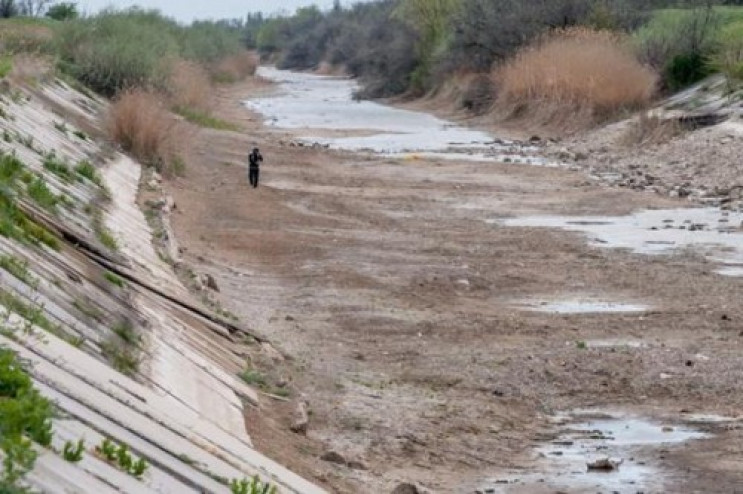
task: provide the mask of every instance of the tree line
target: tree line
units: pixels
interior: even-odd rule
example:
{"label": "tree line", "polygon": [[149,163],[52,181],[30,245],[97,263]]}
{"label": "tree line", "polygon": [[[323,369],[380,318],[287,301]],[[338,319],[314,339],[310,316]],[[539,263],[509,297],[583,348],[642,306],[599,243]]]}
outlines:
{"label": "tree line", "polygon": [[333,8],[323,11],[316,7],[300,8],[292,15],[261,19],[246,29],[246,43],[259,51],[264,58],[274,60],[281,69],[310,69],[326,63],[343,67],[363,83],[362,97],[384,97],[402,93],[421,94],[434,88],[450,74],[465,72],[486,73],[547,32],[579,26],[642,35],[645,46],[636,47],[646,62],[662,73],[664,87],[676,87],[700,77],[707,69],[706,38],[711,41],[719,27],[716,9],[743,5],[743,0],[381,0],[343,8],[337,1]]}

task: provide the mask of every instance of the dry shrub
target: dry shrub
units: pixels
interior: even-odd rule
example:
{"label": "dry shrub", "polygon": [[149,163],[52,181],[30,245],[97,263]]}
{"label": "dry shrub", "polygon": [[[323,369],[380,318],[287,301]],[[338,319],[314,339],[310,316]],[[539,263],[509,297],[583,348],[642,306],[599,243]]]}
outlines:
{"label": "dry shrub", "polygon": [[604,31],[598,31],[582,28],[554,32],[523,50],[511,61],[495,70],[494,79],[498,88],[497,109],[509,117],[526,117],[543,124],[559,124],[575,128],[591,125],[614,116],[626,110],[640,108],[649,103],[655,92],[658,78],[654,72],[641,64],[631,50],[624,36]]}
{"label": "dry shrub", "polygon": [[11,79],[18,83],[24,83],[49,82],[54,78],[54,63],[47,57],[29,54],[20,54],[13,57],[12,62],[12,70],[10,74]]}
{"label": "dry shrub", "polygon": [[222,83],[232,83],[244,80],[246,78],[255,74],[259,63],[258,57],[253,52],[244,52],[228,56],[215,63],[211,68],[212,77],[214,81]]}
{"label": "dry shrub", "polygon": [[110,137],[118,143],[126,151],[142,162],[162,169],[169,154],[168,142],[170,137],[170,133],[174,125],[174,120],[169,114],[162,102],[162,97],[155,93],[140,89],[123,91],[115,100],[110,108],[108,126]]}
{"label": "dry shrub", "polygon": [[207,111],[209,107],[211,88],[211,82],[209,76],[204,68],[200,65],[193,62],[184,61],[180,61],[174,64],[170,78],[169,91],[172,104],[177,107],[186,107],[203,111]]}
{"label": "dry shrub", "polygon": [[636,119],[631,121],[625,132],[620,139],[620,144],[628,147],[632,147],[640,145],[661,144],[669,141],[683,132],[683,128],[677,119],[667,118],[652,114],[648,112],[644,112]]}

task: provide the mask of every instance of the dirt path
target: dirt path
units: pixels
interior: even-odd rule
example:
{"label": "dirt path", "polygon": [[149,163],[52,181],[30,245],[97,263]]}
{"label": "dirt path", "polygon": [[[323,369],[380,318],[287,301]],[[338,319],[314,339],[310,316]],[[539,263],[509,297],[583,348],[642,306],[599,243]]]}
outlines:
{"label": "dirt path", "polygon": [[[307,438],[288,431],[294,403],[265,399],[261,410],[248,412],[247,426],[257,447],[306,476],[337,492],[388,492],[400,481],[415,482],[433,492],[471,492],[504,470],[530,467],[535,443],[557,434],[546,418],[555,412],[590,406],[619,408],[679,421],[683,411],[735,415],[743,403],[740,391],[743,279],[715,276],[713,264],[694,254],[649,257],[621,251],[588,247],[582,235],[545,229],[504,227],[498,219],[532,213],[587,214],[624,214],[638,208],[681,206],[653,195],[596,186],[580,173],[539,167],[429,160],[403,161],[282,145],[292,138],[262,127],[261,118],[246,111],[239,102],[268,88],[252,81],[220,92],[218,114],[244,128],[238,133],[203,130],[187,149],[187,176],[167,185],[177,204],[173,225],[187,261],[216,278],[223,304],[248,324],[261,329],[290,357],[285,363],[255,356],[254,365],[268,374],[269,383],[288,381],[294,399],[306,395],[312,411]],[[670,449],[657,460],[669,469],[668,492],[709,491],[711,477],[717,492],[729,492],[743,481],[743,443],[738,427],[709,426],[717,436]],[[564,315],[524,311],[519,302],[586,296],[648,304],[652,309],[645,313]],[[254,143],[266,157],[260,189],[249,190],[244,160]],[[582,341],[640,339],[642,346],[583,347]],[[319,460],[328,450],[338,452],[350,466]]]}

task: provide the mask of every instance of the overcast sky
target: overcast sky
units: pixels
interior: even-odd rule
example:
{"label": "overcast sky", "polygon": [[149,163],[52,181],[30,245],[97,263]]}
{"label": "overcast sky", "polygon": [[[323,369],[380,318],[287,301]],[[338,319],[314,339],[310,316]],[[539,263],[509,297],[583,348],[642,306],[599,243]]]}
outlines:
{"label": "overcast sky", "polygon": [[[292,12],[299,7],[315,4],[324,9],[332,6],[334,0],[197,0],[193,1],[175,0],[126,0],[122,1],[100,0],[78,0],[77,3],[80,10],[87,13],[92,13],[109,6],[123,8],[135,5],[147,8],[157,8],[167,15],[174,17],[181,21],[189,22],[194,19],[215,19],[243,17],[249,12],[261,11],[268,14],[284,11]],[[359,2],[357,0],[342,0],[343,5]]]}

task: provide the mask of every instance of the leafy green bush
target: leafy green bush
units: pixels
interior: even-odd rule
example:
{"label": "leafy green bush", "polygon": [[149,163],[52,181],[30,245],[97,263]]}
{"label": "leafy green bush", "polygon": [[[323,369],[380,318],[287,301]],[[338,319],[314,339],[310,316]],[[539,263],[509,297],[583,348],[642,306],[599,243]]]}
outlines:
{"label": "leafy green bush", "polygon": [[103,186],[103,181],[100,175],[95,167],[88,160],[82,160],[75,166],[74,170],[77,175],[86,179],[99,186]]}
{"label": "leafy green bush", "polygon": [[60,57],[62,70],[70,74],[92,89],[106,96],[112,96],[124,89],[137,86],[165,87],[169,71],[169,63],[178,56],[179,48],[174,33],[178,28],[177,24],[156,12],[132,9],[124,11],[105,11],[96,16],[64,23],[58,27],[56,38],[57,51]]}
{"label": "leafy green bush", "polygon": [[[676,90],[701,80],[715,70],[734,69],[735,62],[729,63],[735,44],[736,29],[732,26],[728,32],[727,26],[743,21],[743,10],[739,7],[707,7],[703,8],[685,9],[678,8],[657,10],[649,22],[635,33],[634,38],[641,60],[657,69],[663,76],[664,86],[669,89]],[[725,45],[732,51],[721,51],[717,48]]]}
{"label": "leafy green bush", "polygon": [[75,177],[68,164],[53,153],[49,153],[43,160],[43,167],[60,178],[64,183],[70,183],[74,181]]}
{"label": "leafy green bush", "polygon": [[678,90],[688,86],[701,80],[711,74],[711,70],[705,57],[701,53],[695,52],[689,52],[676,55],[668,62],[663,72],[665,77],[666,85],[672,90]]}
{"label": "leafy green bush", "polygon": [[105,274],[104,272],[104,278],[111,283],[121,288],[125,287],[125,283],[123,279],[119,276],[112,272],[108,271],[107,270]]}
{"label": "leafy green bush", "polygon": [[94,90],[106,96],[112,96],[126,89],[138,87],[166,90],[174,63],[181,57],[207,64],[239,52],[243,49],[239,30],[225,23],[206,21],[194,23],[190,26],[182,26],[157,11],[134,8],[123,10],[107,10],[97,15],[63,23],[57,27],[55,42],[62,70]]}
{"label": "leafy green bush", "polygon": [[69,462],[76,463],[82,460],[84,451],[84,439],[79,439],[76,444],[70,441],[66,441],[63,451],[63,456],[65,460]]}
{"label": "leafy green bush", "polygon": [[13,65],[13,61],[12,57],[7,56],[0,58],[0,78],[4,78],[11,72]]}
{"label": "leafy green bush", "polygon": [[743,81],[743,21],[737,21],[726,26],[720,31],[717,37],[717,44],[715,52],[711,59],[711,63],[712,67],[721,72],[727,77],[730,82],[738,82]]}
{"label": "leafy green bush", "polygon": [[190,26],[179,31],[178,38],[181,49],[181,57],[207,64],[228,56],[241,52],[244,48],[240,38],[239,30],[229,28],[226,24],[209,21],[199,21],[194,23]]}
{"label": "leafy green bush", "polygon": [[38,280],[30,272],[28,268],[29,264],[28,262],[9,255],[0,256],[0,267],[15,277],[33,288],[35,288],[38,284]]}
{"label": "leafy green bush", "polygon": [[56,207],[60,202],[61,198],[50,190],[43,179],[40,177],[36,177],[27,187],[27,191],[29,195],[38,205],[47,210],[54,211]]}
{"label": "leafy green bush", "polygon": [[53,407],[50,401],[42,397],[34,387],[31,379],[23,369],[14,353],[7,349],[0,349],[0,448],[3,453],[3,470],[0,479],[0,492],[19,492],[17,483],[33,467],[36,457],[31,441],[37,442],[43,446],[50,446],[53,434],[52,427]]}
{"label": "leafy green bush", "polygon": [[261,481],[261,480],[257,474],[249,480],[247,479],[233,479],[230,483],[230,487],[232,494],[275,494],[277,490],[276,486],[272,486],[270,483]]}
{"label": "leafy green bush", "polygon": [[50,7],[46,13],[46,17],[59,21],[64,21],[78,18],[79,13],[78,12],[76,3],[70,2],[60,2]]}
{"label": "leafy green bush", "polygon": [[104,459],[110,463],[115,464],[122,470],[139,479],[141,478],[149,467],[148,462],[143,458],[139,458],[135,460],[134,456],[130,453],[129,448],[126,444],[122,444],[118,445],[107,438],[104,438],[100,445],[96,446],[96,452]]}

